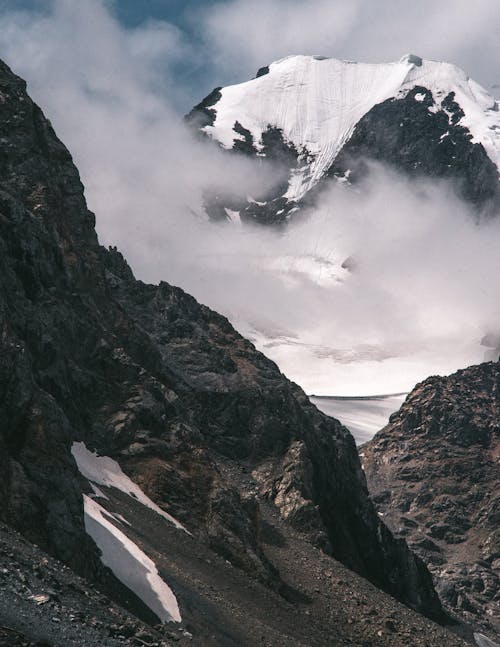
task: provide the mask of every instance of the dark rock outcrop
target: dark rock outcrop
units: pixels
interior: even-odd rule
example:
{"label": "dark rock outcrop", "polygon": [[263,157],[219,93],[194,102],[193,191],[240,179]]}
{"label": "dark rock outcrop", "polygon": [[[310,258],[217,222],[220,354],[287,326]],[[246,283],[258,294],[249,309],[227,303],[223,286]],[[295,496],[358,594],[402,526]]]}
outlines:
{"label": "dark rock outcrop", "polygon": [[460,371],[449,377],[432,377],[417,386],[387,426],[362,448],[363,464],[373,499],[384,520],[398,536],[404,538],[429,566],[444,606],[457,616],[484,629],[486,633],[500,633],[498,606],[500,599],[500,471],[499,467],[500,433],[500,363],[486,363]]}
{"label": "dark rock outcrop", "polygon": [[258,69],[255,79],[265,75],[269,73],[269,66],[264,66]]}
{"label": "dark rock outcrop", "polygon": [[[233,330],[227,320],[165,282],[153,287],[136,280],[119,251],[100,248],[94,229],[94,216],[87,208],[78,174],[69,155],[38,108],[27,96],[24,82],[0,64],[0,497],[0,519],[87,577],[102,577],[97,548],[84,531],[81,480],[70,452],[73,441],[84,441],[88,447],[115,458],[154,500],[180,518],[198,538],[241,569],[279,589],[280,579],[262,548],[259,500],[267,499],[315,543],[406,604],[438,620],[443,614],[425,565],[385,528],[369,499],[352,436],[338,422],[320,413],[297,386],[285,379],[276,366]],[[251,493],[221,468],[228,462],[252,474],[260,491]]]}
{"label": "dark rock outcrop", "polygon": [[[412,606],[433,606],[432,593],[425,602],[418,587],[400,588],[400,582],[426,582],[424,588],[429,593],[427,575],[402,543],[394,542],[369,503],[352,436],[338,423],[318,412],[298,387],[285,380],[274,365],[237,334],[223,317],[198,304],[192,297],[163,283],[159,287],[145,285],[136,281],[117,281],[115,276],[114,296],[156,343],[171,370],[190,388],[186,393],[179,391],[176,403],[177,411],[189,411],[189,428],[197,429],[198,439],[186,426],[187,440],[180,448],[167,426],[161,437],[167,448],[175,440],[175,449],[190,452],[193,445],[199,445],[224,458],[243,462],[260,485],[260,495],[272,500],[295,526],[308,533],[315,544],[329,551],[339,560]],[[158,444],[154,442],[152,450],[145,443],[140,455],[126,459],[125,466],[140,483],[142,474],[151,474],[150,461],[158,463]],[[162,471],[162,488],[168,501],[168,492],[180,490],[167,476],[179,479],[179,470],[171,471],[177,459],[175,453]],[[191,493],[175,510],[175,515],[189,523]],[[157,492],[157,486],[150,482],[145,491]],[[109,447],[100,446],[101,451],[109,453]],[[391,581],[388,587],[385,582],[389,572]]]}
{"label": "dark rock outcrop", "polygon": [[216,114],[212,107],[214,105],[218,102],[221,97],[221,87],[217,87],[198,104],[186,115],[185,120],[187,124],[197,130],[200,130],[205,127],[214,123]]}
{"label": "dark rock outcrop", "polygon": [[[203,208],[212,221],[230,220],[226,210],[237,211],[242,222],[249,223],[282,225],[297,208],[297,203],[284,197],[287,191],[290,178],[298,165],[299,153],[293,145],[286,141],[280,129],[269,125],[263,133],[258,148],[250,131],[237,121],[232,128],[236,136],[228,153],[256,158],[258,164],[267,164],[274,180],[269,187],[254,196],[243,196],[234,190],[207,188],[204,193]],[[198,120],[196,116],[198,108],[193,108],[192,117],[188,115],[188,122],[196,124]],[[198,119],[203,119],[202,113]]]}
{"label": "dark rock outcrop", "polygon": [[480,211],[493,212],[500,204],[500,187],[498,170],[487,154],[482,144],[474,143],[470,132],[458,123],[465,114],[455,101],[453,92],[444,98],[439,109],[435,107],[432,92],[426,88],[417,86],[401,98],[389,99],[373,107],[357,124],[352,135],[340,152],[328,172],[329,176],[349,177],[350,183],[356,183],[368,173],[367,161],[375,160],[413,178],[447,179],[454,185],[458,194]]}

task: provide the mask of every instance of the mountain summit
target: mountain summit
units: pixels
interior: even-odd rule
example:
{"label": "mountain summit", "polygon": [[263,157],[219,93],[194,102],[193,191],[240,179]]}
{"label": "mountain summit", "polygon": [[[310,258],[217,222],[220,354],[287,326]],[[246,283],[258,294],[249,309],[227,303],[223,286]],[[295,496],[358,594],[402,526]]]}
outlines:
{"label": "mountain summit", "polygon": [[[366,159],[381,162],[410,175],[448,179],[454,183],[459,194],[481,211],[490,210],[499,200],[500,132],[499,104],[487,91],[452,64],[427,60],[411,54],[394,63],[380,64],[357,63],[318,56],[289,56],[260,69],[254,79],[240,84],[216,89],[190,112],[187,121],[226,149],[274,161],[282,167],[287,179],[267,195],[242,198],[236,209],[241,218],[268,224],[285,221],[297,210],[310,203],[326,178],[333,177],[339,181],[355,183],[367,173]],[[235,203],[227,204],[218,196],[217,200],[207,200],[206,209],[211,218],[224,218],[235,209]]]}

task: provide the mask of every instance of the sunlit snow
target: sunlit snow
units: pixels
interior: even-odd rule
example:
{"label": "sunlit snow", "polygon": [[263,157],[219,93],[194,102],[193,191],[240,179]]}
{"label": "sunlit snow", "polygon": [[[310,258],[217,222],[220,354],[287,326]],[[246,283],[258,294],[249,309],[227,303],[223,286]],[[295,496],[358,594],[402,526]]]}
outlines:
{"label": "sunlit snow", "polygon": [[110,458],[103,456],[99,456],[95,453],[88,450],[83,442],[74,442],[71,450],[80,472],[83,476],[89,480],[96,494],[98,494],[94,484],[110,487],[114,487],[132,497],[147,507],[153,510],[178,528],[187,532],[183,525],[173,517],[164,511],[158,506],[148,497],[144,493],[129,477],[124,474],[117,462]]}
{"label": "sunlit snow", "polygon": [[321,178],[353,131],[357,122],[377,104],[393,97],[400,97],[416,86],[422,86],[430,90],[437,105],[452,91],[465,114],[460,123],[471,131],[474,141],[482,143],[491,159],[500,167],[500,115],[497,102],[488,92],[470,78],[459,68],[451,64],[421,59],[413,55],[407,55],[397,62],[382,64],[357,63],[329,58],[299,55],[286,57],[269,65],[269,73],[247,82],[223,88],[221,98],[214,107],[216,118],[214,124],[205,128],[206,132],[230,149],[238,136],[233,129],[236,120],[250,131],[257,147],[268,124],[282,129],[285,138],[294,144],[299,152],[306,152],[312,159],[310,168],[302,174],[294,173],[287,195],[288,199],[299,199]]}
{"label": "sunlit snow", "polygon": [[100,550],[102,563],[109,568],[118,579],[138,596],[158,617],[163,622],[181,622],[181,617],[176,597],[170,588],[161,578],[153,561],[133,542],[121,531],[109,521],[110,514],[92,498],[84,495],[85,528]]}

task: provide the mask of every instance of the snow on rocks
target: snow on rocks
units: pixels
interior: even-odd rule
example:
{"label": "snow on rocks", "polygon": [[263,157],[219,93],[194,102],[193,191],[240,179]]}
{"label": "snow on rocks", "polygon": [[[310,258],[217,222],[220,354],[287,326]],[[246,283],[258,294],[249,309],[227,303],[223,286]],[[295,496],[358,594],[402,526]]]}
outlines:
{"label": "snow on rocks", "polygon": [[270,64],[268,73],[245,83],[222,88],[220,100],[212,107],[216,113],[214,123],[203,129],[226,148],[231,148],[237,135],[233,130],[236,120],[252,133],[255,146],[259,148],[262,135],[269,125],[281,129],[286,140],[294,145],[310,165],[309,169],[295,175],[286,196],[289,200],[298,200],[322,177],[352,133],[358,121],[377,104],[394,97],[401,98],[417,86],[425,87],[432,93],[436,108],[452,91],[464,114],[459,124],[469,129],[475,142],[482,143],[489,157],[500,169],[500,118],[499,105],[491,95],[456,66],[447,63],[425,60],[410,53],[397,62],[382,64],[357,63],[316,56],[290,56]]}
{"label": "snow on rocks", "polygon": [[484,635],[480,633],[474,633],[474,638],[478,647],[499,647],[498,643],[495,642],[490,639]]}
{"label": "snow on rocks", "polygon": [[105,456],[99,456],[94,452],[89,451],[83,442],[74,442],[71,451],[80,472],[84,477],[88,479],[95,495],[100,497],[107,498],[96,486],[99,485],[107,487],[113,487],[132,497],[145,506],[151,509],[171,523],[177,528],[188,532],[184,526],[176,519],[172,516],[164,511],[158,506],[127,476],[123,472],[117,462],[110,458]]}
{"label": "snow on rocks", "polygon": [[136,594],[158,617],[163,622],[181,622],[181,617],[176,597],[170,588],[160,576],[154,562],[133,542],[109,520],[111,515],[93,499],[84,494],[85,529],[101,551],[101,560],[121,582]]}
{"label": "snow on rocks", "polygon": [[130,522],[120,514],[108,511],[97,502],[95,498],[109,499],[98,486],[118,489],[161,516],[177,528],[188,532],[180,522],[157,506],[121,469],[118,463],[111,458],[89,451],[83,442],[74,442],[71,450],[79,471],[87,479],[93,491],[93,495],[83,495],[84,503],[85,529],[101,551],[101,560],[125,586],[131,590],[164,622],[180,622],[181,618],[177,601],[173,592],[160,576],[154,562],[120,529],[112,521],[116,521],[125,526],[130,526]]}

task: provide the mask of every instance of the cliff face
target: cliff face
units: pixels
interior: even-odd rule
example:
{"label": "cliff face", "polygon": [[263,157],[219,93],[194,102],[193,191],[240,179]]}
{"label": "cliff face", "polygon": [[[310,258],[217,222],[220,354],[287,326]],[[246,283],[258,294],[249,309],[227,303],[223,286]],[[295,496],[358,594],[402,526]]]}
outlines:
{"label": "cliff face", "polygon": [[433,377],[418,385],[389,424],[361,449],[364,467],[373,499],[384,520],[397,535],[404,538],[429,566],[444,605],[457,616],[499,635],[498,600],[500,588],[500,495],[499,451],[500,447],[500,365],[494,361],[460,371],[449,377]]}
{"label": "cliff face", "polygon": [[24,83],[2,63],[0,73],[0,472],[1,519],[88,577],[103,577],[97,549],[84,530],[81,480],[70,452],[75,440],[115,459],[154,501],[177,516],[195,536],[238,567],[279,590],[280,577],[264,553],[261,540],[260,501],[271,501],[290,524],[307,534],[312,542],[408,605],[434,618],[441,618],[441,608],[424,564],[385,528],[370,501],[352,437],[338,422],[320,413],[297,386],[285,379],[276,366],[233,330],[227,320],[199,304],[181,290],[164,283],[156,287],[136,281],[119,251],[100,248],[94,229],[94,216],[87,209],[77,170],[46,119],[26,94]]}
{"label": "cliff face", "polygon": [[351,182],[357,182],[368,172],[367,160],[381,162],[412,178],[431,178],[450,181],[460,196],[479,210],[491,213],[500,205],[500,185],[497,167],[488,156],[484,147],[473,140],[471,133],[460,122],[465,113],[455,100],[453,91],[443,99],[440,110],[435,110],[432,92],[427,88],[417,86],[404,97],[387,100],[375,106],[358,122],[353,133],[328,171],[328,175],[342,177],[347,173]]}

